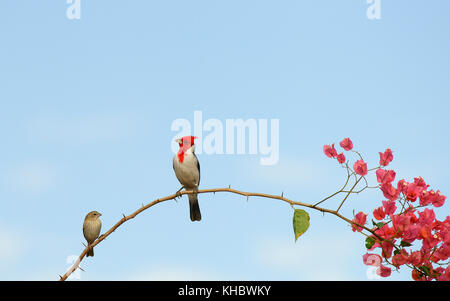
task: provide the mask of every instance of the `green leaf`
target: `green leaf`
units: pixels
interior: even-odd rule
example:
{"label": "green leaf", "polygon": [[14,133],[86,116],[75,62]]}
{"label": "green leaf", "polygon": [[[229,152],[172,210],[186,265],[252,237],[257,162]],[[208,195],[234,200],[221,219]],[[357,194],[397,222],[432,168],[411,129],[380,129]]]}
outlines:
{"label": "green leaf", "polygon": [[293,225],[295,236],[295,242],[302,235],[306,232],[309,227],[310,223],[310,218],[309,214],[305,211],[301,209],[296,209],[294,213],[293,220]]}
{"label": "green leaf", "polygon": [[427,266],[423,265],[418,268],[427,276],[431,276],[430,272],[430,268]]}
{"label": "green leaf", "polygon": [[400,244],[400,246],[404,247],[408,247],[411,246],[411,243],[407,242],[403,240],[402,240]]}
{"label": "green leaf", "polygon": [[374,237],[367,237],[365,241],[366,242],[365,245],[367,249],[373,248],[372,247],[375,243],[376,242]]}
{"label": "green leaf", "polygon": [[372,220],[373,225],[377,227],[378,229],[382,228],[385,224],[382,222],[380,222],[376,223],[376,222]]}
{"label": "green leaf", "polygon": [[437,278],[442,275],[442,274],[438,272],[433,270],[433,274],[432,272],[431,277],[436,278]]}

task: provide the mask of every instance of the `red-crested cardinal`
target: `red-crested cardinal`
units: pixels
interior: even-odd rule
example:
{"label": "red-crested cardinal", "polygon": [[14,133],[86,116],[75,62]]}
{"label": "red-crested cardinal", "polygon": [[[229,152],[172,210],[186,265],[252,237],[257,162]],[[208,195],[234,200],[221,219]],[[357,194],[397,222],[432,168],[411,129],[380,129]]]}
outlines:
{"label": "red-crested cardinal", "polygon": [[[173,167],[176,177],[186,190],[197,191],[200,181],[200,165],[195,153],[195,147],[194,140],[198,137],[192,136],[186,136],[176,140],[180,147],[178,152],[173,159]],[[191,221],[201,221],[201,214],[198,202],[197,194],[189,194],[188,196],[189,200],[190,216]]]}

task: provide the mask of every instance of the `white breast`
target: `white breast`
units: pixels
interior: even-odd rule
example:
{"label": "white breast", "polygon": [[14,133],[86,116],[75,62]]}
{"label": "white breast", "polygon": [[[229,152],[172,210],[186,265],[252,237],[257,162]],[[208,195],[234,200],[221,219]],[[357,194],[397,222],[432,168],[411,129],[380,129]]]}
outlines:
{"label": "white breast", "polygon": [[196,157],[190,148],[184,155],[184,159],[182,163],[179,160],[178,155],[175,155],[173,159],[173,167],[177,178],[183,186],[188,189],[198,186],[199,182],[199,177],[198,162]]}

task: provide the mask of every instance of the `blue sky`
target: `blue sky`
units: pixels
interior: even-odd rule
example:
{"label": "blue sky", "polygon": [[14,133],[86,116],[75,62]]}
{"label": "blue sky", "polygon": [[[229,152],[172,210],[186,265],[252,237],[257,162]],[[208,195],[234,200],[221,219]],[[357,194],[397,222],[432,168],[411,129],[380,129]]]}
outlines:
{"label": "blue sky", "polygon": [[[171,143],[176,133],[170,129],[175,119],[184,118],[193,123],[194,111],[201,111],[204,119],[279,119],[279,162],[272,166],[260,166],[260,155],[199,155],[202,171],[201,188],[231,187],[253,192],[280,193],[295,200],[313,203],[338,190],[345,180],[345,171],[322,154],[322,146],[349,136],[372,168],[378,163],[378,152],[390,147],[395,152],[392,166],[400,179],[420,176],[447,196],[450,191],[449,122],[450,71],[450,3],[444,0],[428,1],[382,1],[381,20],[367,20],[367,1],[119,1],[81,1],[81,20],[70,20],[66,18],[67,1],[4,0],[0,2],[0,201],[0,280],[54,280],[70,266],[70,256],[80,254],[83,249],[82,223],[87,211],[96,210],[102,212],[103,232],[120,219],[151,200],[174,193],[180,187],[173,173]],[[312,227],[295,244],[292,228],[292,210],[289,205],[272,200],[251,198],[248,203],[241,197],[224,193],[199,196],[203,220],[199,223],[190,223],[186,197],[155,206],[120,228],[96,248],[95,257],[83,260],[80,280],[367,280],[367,267],[363,265],[364,239],[335,217],[310,211]],[[381,192],[373,190],[348,200],[341,212],[350,217],[353,212],[378,207],[383,199]],[[392,275],[391,280],[411,279],[404,269]],[[449,213],[449,204],[435,211],[441,219]],[[326,204],[332,208],[339,203],[337,199]]]}

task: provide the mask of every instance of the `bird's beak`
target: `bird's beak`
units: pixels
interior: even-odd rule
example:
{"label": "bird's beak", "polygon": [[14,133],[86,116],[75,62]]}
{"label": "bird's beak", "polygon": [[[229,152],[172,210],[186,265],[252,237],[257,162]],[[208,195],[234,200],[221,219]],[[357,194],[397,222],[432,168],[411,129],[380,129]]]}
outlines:
{"label": "bird's beak", "polygon": [[101,212],[100,214],[99,212],[99,216],[102,216]]}
{"label": "bird's beak", "polygon": [[181,139],[176,139],[175,142],[178,142],[176,143],[181,144],[182,140],[181,142]]}

